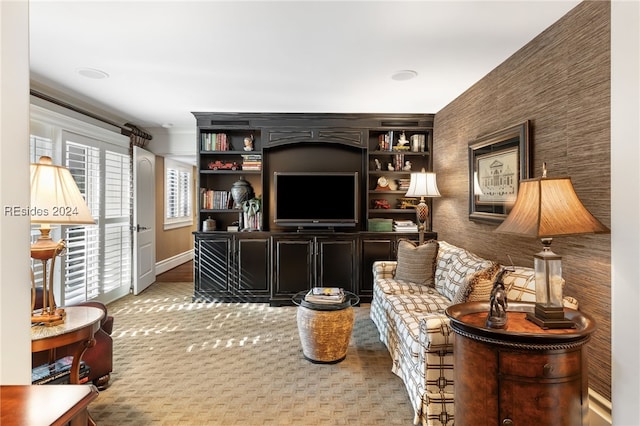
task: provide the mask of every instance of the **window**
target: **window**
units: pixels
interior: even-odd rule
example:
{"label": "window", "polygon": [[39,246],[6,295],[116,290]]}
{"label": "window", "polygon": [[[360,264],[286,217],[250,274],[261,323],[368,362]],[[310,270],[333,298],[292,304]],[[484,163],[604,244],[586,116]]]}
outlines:
{"label": "window", "polygon": [[186,226],[190,226],[193,224],[192,209],[192,166],[169,159],[165,159],[165,208],[164,229],[168,229]]}
{"label": "window", "polygon": [[[66,253],[57,259],[55,275],[53,279],[55,295],[58,305],[71,305],[93,299],[107,303],[129,293],[132,279],[132,233],[130,228],[132,203],[131,182],[131,162],[128,138],[111,131],[92,126],[45,109],[32,105],[31,140],[31,161],[36,162],[42,154],[51,156],[54,163],[63,165],[69,169],[86,201],[95,220],[96,225],[64,226],[55,230],[54,239],[64,238],[66,245]],[[36,284],[42,281],[42,266],[34,263],[33,267]],[[40,234],[35,228],[32,232],[32,239]]]}

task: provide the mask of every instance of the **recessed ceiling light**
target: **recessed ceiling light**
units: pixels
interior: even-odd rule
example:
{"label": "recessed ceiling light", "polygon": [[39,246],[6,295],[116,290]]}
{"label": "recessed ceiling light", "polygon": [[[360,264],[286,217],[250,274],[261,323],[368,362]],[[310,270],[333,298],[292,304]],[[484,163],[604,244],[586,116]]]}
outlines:
{"label": "recessed ceiling light", "polygon": [[404,81],[409,80],[415,78],[418,74],[416,71],[412,70],[401,70],[394,73],[391,78],[394,80],[399,81]]}
{"label": "recessed ceiling light", "polygon": [[77,71],[79,74],[87,78],[96,79],[104,79],[109,77],[109,74],[101,70],[89,68],[79,68]]}

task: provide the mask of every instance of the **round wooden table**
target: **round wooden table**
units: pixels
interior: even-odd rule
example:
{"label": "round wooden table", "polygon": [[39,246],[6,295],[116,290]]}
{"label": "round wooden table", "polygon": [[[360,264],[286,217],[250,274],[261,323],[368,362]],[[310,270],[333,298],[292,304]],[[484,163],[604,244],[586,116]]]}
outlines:
{"label": "round wooden table", "polygon": [[49,350],[73,344],[77,345],[76,346],[70,371],[70,384],[79,384],[79,378],[80,362],[85,351],[95,344],[94,334],[100,329],[100,321],[104,315],[104,311],[95,307],[75,306],[70,307],[65,307],[66,316],[63,324],[51,326],[33,324],[31,328],[31,348],[32,352],[37,352]]}
{"label": "round wooden table", "polygon": [[508,302],[507,323],[505,329],[494,329],[486,326],[486,320],[489,309],[489,302],[470,302],[450,306],[445,310],[455,335],[454,348],[455,425],[491,426],[502,425],[535,426],[539,425],[580,426],[588,424],[588,381],[586,344],[595,330],[595,321],[589,316],[581,312],[565,308],[565,317],[574,322],[575,328],[559,329],[544,329],[526,319],[527,313],[534,311],[534,304],[525,302]]}

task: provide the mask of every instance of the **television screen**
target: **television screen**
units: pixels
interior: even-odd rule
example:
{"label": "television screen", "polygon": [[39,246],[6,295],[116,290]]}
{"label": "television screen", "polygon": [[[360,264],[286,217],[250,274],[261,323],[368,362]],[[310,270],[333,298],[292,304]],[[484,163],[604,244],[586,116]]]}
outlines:
{"label": "television screen", "polygon": [[358,172],[274,172],[275,207],[274,218],[275,224],[282,226],[313,227],[334,227],[355,226],[358,222]]}

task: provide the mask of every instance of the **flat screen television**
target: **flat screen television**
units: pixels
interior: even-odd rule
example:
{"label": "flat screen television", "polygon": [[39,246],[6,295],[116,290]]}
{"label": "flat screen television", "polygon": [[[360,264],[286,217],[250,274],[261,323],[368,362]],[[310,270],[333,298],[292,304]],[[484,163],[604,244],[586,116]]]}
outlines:
{"label": "flat screen television", "polygon": [[339,227],[355,227],[358,222],[358,191],[359,181],[357,172],[274,172],[274,195],[275,199],[274,218],[274,223],[279,226],[304,228],[309,227],[324,227],[328,228]]}

